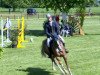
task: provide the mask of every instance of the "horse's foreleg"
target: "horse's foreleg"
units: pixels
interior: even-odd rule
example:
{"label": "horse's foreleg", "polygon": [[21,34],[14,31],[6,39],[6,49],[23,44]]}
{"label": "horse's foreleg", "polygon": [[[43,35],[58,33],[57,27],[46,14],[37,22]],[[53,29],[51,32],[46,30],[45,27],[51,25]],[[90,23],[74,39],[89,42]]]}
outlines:
{"label": "horse's foreleg", "polygon": [[69,67],[67,62],[67,58],[64,56],[63,58],[67,67],[67,69],[69,73],[69,75],[72,75],[72,73]]}
{"label": "horse's foreleg", "polygon": [[58,67],[63,74],[64,75],[66,75],[66,71],[65,68],[64,68],[62,63],[60,59],[56,57],[57,61]]}
{"label": "horse's foreleg", "polygon": [[55,70],[56,70],[55,65],[57,65],[53,57],[51,57],[52,65],[52,69]]}
{"label": "horse's foreleg", "polygon": [[68,74],[68,72],[63,65],[62,63],[61,66],[66,74]]}
{"label": "horse's foreleg", "polygon": [[58,57],[57,60],[58,60],[61,67],[63,71],[67,74],[68,74],[68,72],[63,65],[63,64]]}
{"label": "horse's foreleg", "polygon": [[55,65],[53,60],[52,62],[52,69],[56,71]]}

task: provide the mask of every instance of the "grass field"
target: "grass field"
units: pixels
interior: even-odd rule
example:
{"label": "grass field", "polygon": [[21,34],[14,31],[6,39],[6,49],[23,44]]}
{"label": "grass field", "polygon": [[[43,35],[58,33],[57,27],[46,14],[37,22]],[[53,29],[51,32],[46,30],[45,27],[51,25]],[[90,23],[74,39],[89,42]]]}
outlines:
{"label": "grass field", "polygon": [[[42,57],[41,54],[40,49],[41,51],[41,42],[46,38],[43,34],[43,31],[42,24],[44,20],[44,19],[35,19],[31,20],[26,20],[27,30],[28,28],[28,34],[26,36],[26,40],[30,40],[28,39],[33,38],[33,42],[26,42],[22,44],[26,47],[24,48],[17,49],[15,48],[3,48],[3,52],[4,51],[1,59],[0,60],[0,75],[61,75],[59,71],[53,71],[51,66],[51,62],[50,59]],[[68,62],[71,68],[73,75],[100,75],[100,16],[93,16],[91,17],[86,17],[84,24],[84,27],[83,27],[86,34],[87,35],[82,36],[76,35],[72,37],[64,37],[66,45],[66,49],[67,47],[69,51],[68,58]],[[17,25],[17,21],[15,20],[11,20],[13,21],[13,25]]]}

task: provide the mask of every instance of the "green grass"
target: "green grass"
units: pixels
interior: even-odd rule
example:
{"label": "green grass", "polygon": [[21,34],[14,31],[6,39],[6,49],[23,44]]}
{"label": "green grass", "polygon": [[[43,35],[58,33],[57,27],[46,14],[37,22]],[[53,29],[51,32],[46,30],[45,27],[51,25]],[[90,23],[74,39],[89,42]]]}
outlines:
{"label": "green grass", "polygon": [[[100,10],[99,9],[100,7],[91,7],[91,12],[94,14],[100,14]],[[76,12],[76,8],[72,8],[69,12],[71,13],[69,14],[74,14]],[[89,9],[89,7],[86,7],[86,13],[88,13]]]}
{"label": "green grass", "polygon": [[[26,35],[26,39],[29,40],[31,38],[33,38],[33,42],[26,42],[22,44],[27,47],[23,48],[18,48],[20,49],[12,48],[3,48],[4,53],[3,51],[2,59],[0,59],[0,75],[61,75],[59,71],[53,71],[51,66],[51,62],[50,59],[42,57],[41,54],[40,50],[41,48],[41,42],[46,38],[43,34],[42,29],[43,31],[42,24],[44,20],[45,19],[37,20],[39,19],[35,19],[31,20],[26,20],[27,29],[29,30],[28,34]],[[90,17],[86,17],[84,24],[84,27],[83,27],[86,34],[87,35],[82,36],[76,35],[72,37],[64,37],[66,45],[66,49],[67,47],[69,51],[68,58],[68,62],[71,68],[73,75],[100,75],[100,18],[99,16],[95,17],[97,16],[92,17],[94,16]],[[16,20],[12,20],[14,25],[16,26],[17,22]]]}

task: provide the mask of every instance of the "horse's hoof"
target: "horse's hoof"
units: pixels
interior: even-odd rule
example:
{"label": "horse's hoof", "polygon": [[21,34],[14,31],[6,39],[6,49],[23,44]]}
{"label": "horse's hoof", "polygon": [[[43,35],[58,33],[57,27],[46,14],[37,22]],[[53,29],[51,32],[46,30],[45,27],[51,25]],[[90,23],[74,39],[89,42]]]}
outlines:
{"label": "horse's hoof", "polygon": [[54,71],[58,71],[54,68],[53,69]]}

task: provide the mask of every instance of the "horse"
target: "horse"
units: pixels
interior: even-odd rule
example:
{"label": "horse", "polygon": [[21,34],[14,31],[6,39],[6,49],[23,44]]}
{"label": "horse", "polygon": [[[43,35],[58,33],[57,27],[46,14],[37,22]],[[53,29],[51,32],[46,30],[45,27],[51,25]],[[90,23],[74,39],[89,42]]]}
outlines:
{"label": "horse", "polygon": [[[52,62],[52,69],[55,70],[56,70],[54,66],[54,63],[57,67],[58,65],[58,67],[63,74],[64,75],[69,74],[67,75],[72,75],[71,71],[67,62],[67,56],[66,58],[67,52],[66,54],[65,47],[64,48],[63,44],[61,40],[57,40],[58,41],[54,40],[52,39],[50,46],[51,48],[50,47],[51,53],[51,57],[50,58]],[[42,42],[41,54],[46,57],[47,54],[49,57],[50,52],[47,46],[47,39],[44,39]],[[65,63],[66,67],[64,67],[60,59],[62,57],[63,58]],[[58,51],[58,48],[60,44],[61,48],[61,52],[59,49]],[[59,45],[58,44],[57,41],[59,42]],[[66,70],[66,68],[67,68],[67,69]]]}

